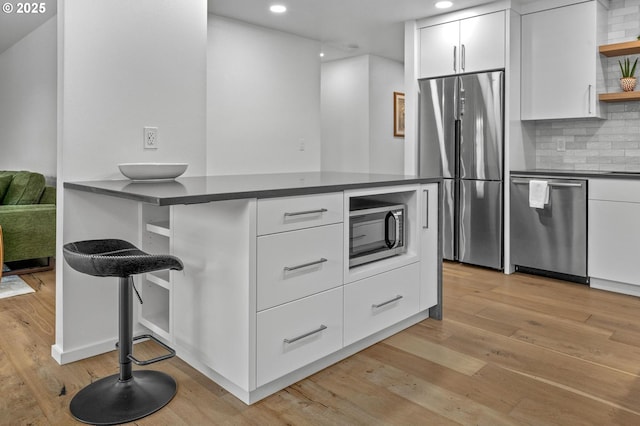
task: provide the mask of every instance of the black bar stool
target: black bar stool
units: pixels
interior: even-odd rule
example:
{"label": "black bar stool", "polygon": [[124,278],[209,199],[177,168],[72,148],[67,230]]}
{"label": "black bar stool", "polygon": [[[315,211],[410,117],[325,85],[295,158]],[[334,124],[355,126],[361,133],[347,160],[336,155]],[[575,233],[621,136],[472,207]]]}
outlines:
{"label": "black bar stool", "polygon": [[[157,255],[145,253],[127,241],[112,239],[103,239],[74,242],[64,245],[63,250],[64,258],[73,269],[89,275],[104,277],[119,277],[119,342],[115,345],[119,350],[120,372],[91,383],[76,394],[70,404],[70,410],[73,416],[81,422],[99,425],[109,425],[130,422],[144,417],[155,412],[167,404],[176,394],[177,386],[175,380],[170,376],[159,371],[145,370],[132,371],[132,362],[138,365],[146,365],[173,357],[175,351],[151,335],[133,336],[133,316],[132,293],[134,288],[132,275],[167,269],[182,270],[184,265],[177,257],[166,255]],[[133,340],[150,339],[158,343],[167,350],[168,354],[153,359],[140,361],[133,356]]]}

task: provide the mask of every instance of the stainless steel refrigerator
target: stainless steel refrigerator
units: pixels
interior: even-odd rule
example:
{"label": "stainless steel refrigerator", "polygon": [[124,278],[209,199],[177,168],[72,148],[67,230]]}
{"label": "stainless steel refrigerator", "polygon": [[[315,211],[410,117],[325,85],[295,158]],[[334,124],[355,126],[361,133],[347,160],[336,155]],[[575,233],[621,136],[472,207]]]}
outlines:
{"label": "stainless steel refrigerator", "polygon": [[504,71],[490,72],[419,80],[419,172],[422,177],[443,177],[444,202],[443,207],[443,255],[446,259],[498,269],[503,269],[503,197]]}

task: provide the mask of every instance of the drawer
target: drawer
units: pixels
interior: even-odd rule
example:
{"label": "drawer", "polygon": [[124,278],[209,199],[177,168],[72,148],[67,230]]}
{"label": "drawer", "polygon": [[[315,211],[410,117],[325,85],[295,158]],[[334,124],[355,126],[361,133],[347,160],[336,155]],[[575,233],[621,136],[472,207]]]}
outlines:
{"label": "drawer", "polygon": [[590,179],[589,182],[588,198],[592,200],[617,201],[635,203],[640,203],[640,181],[636,180],[620,179]]}
{"label": "drawer", "polygon": [[336,223],[341,223],[343,219],[343,193],[330,193],[315,195],[259,199],[257,205],[257,229],[258,235],[263,235]]}
{"label": "drawer", "polygon": [[414,263],[409,265],[383,273],[346,285],[344,289],[344,345],[346,346],[390,326],[419,312],[419,263]]}
{"label": "drawer", "polygon": [[258,311],[342,285],[343,263],[343,224],[337,224],[257,237],[257,307]]}
{"label": "drawer", "polygon": [[257,313],[257,363],[256,376],[257,386],[261,386],[342,348],[342,322],[343,288],[341,287]]}

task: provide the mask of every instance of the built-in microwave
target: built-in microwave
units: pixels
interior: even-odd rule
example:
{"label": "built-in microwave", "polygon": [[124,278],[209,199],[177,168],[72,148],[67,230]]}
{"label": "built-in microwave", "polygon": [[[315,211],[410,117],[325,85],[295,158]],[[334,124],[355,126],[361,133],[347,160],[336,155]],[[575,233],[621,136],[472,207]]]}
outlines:
{"label": "built-in microwave", "polygon": [[406,205],[390,203],[366,198],[353,198],[350,203],[349,226],[349,266],[353,267],[393,256],[406,252]]}

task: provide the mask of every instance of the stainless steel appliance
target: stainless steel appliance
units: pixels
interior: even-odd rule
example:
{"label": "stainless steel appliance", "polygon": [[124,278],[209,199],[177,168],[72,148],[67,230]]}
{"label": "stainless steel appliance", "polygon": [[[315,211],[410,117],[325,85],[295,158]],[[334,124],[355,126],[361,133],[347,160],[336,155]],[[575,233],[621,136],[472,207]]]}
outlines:
{"label": "stainless steel appliance", "polygon": [[351,267],[397,255],[406,252],[406,206],[402,204],[396,204],[364,198],[355,198],[351,200],[349,223],[349,266]]}
{"label": "stainless steel appliance", "polygon": [[422,177],[443,177],[443,258],[498,269],[503,269],[503,119],[504,101],[503,89],[504,71],[492,72],[419,80],[419,172]]}
{"label": "stainless steel appliance", "polygon": [[578,179],[536,178],[547,181],[550,201],[541,208],[530,207],[529,192],[531,177],[513,176],[511,180],[510,202],[511,214],[511,262],[517,270],[550,276],[588,284],[587,269],[587,181]]}

